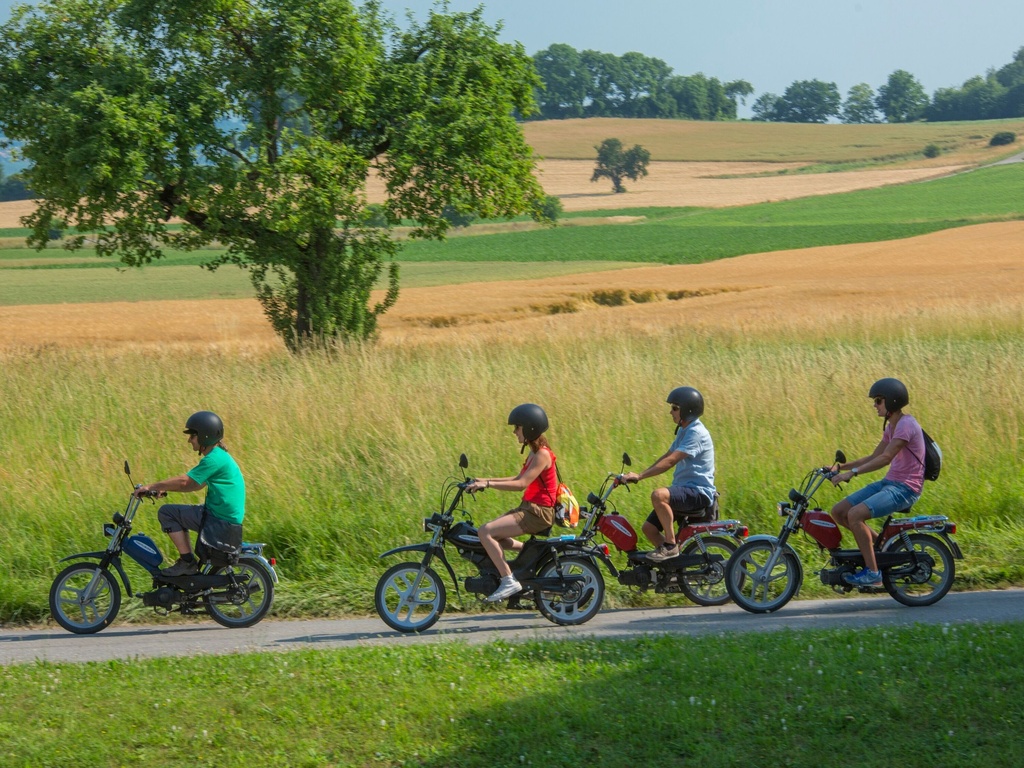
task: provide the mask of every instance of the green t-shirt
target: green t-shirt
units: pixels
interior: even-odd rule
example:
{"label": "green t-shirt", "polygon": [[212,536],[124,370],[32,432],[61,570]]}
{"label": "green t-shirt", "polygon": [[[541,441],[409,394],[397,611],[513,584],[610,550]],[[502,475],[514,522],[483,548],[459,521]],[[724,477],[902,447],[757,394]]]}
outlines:
{"label": "green t-shirt", "polygon": [[245,484],[240,469],[230,454],[219,446],[215,446],[207,455],[203,456],[198,465],[186,474],[197,483],[206,486],[207,490],[205,504],[209,513],[220,519],[239,524],[243,521],[245,509]]}

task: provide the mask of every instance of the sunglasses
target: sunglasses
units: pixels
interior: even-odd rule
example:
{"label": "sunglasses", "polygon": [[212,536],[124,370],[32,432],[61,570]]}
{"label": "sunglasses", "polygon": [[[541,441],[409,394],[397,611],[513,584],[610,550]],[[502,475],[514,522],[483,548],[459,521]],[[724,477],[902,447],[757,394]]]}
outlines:
{"label": "sunglasses", "polygon": [[883,397],[874,397],[873,402],[876,407],[881,404],[885,401]]}
{"label": "sunglasses", "polygon": [[679,411],[680,409],[681,408],[677,405],[672,405],[671,407],[671,411]]}

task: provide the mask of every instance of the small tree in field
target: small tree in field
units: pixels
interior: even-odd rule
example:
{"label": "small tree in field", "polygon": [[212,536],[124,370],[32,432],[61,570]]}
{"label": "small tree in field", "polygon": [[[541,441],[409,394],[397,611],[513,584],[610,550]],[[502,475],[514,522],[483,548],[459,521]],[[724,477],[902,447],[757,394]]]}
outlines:
{"label": "small tree in field", "polygon": [[598,150],[597,165],[592,175],[591,182],[597,181],[603,177],[612,180],[614,193],[622,193],[626,191],[622,183],[623,178],[628,178],[634,181],[648,175],[647,166],[650,160],[650,152],[638,145],[634,145],[631,149],[624,151],[621,141],[615,138],[610,138],[603,141],[599,147],[594,147]]}

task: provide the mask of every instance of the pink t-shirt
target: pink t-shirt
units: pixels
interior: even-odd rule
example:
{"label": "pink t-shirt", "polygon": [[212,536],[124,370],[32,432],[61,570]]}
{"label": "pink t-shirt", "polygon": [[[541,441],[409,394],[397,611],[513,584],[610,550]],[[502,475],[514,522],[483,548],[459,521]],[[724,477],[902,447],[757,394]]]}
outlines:
{"label": "pink t-shirt", "polygon": [[893,434],[891,426],[887,422],[883,434],[883,443],[887,444],[894,439],[906,440],[906,445],[894,456],[885,479],[902,483],[908,486],[916,493],[920,494],[923,488],[925,448],[922,428],[913,416],[903,414],[897,423]]}

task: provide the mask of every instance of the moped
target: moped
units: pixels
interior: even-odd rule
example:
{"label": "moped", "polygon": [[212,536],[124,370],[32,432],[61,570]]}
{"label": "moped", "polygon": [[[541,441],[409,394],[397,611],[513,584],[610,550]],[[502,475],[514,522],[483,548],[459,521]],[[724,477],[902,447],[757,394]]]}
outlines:
{"label": "moped", "polygon": [[[122,554],[126,554],[145,569],[152,578],[152,590],[138,595],[146,606],[151,606],[161,616],[175,611],[187,615],[207,613],[218,623],[229,628],[249,627],[260,621],[271,609],[277,577],[274,560],[263,556],[264,544],[243,542],[234,551],[221,551],[219,543],[198,534],[195,551],[200,561],[199,574],[166,578],[161,572],[163,557],[155,542],[143,533],[131,533],[135,516],[144,498],[134,493],[135,483],[124,513],[115,512],[111,523],[103,524],[103,534],[111,540],[105,550],[70,555],[59,561],[79,560],[61,571],[53,581],[49,595],[50,613],[61,627],[76,634],[97,633],[113,622],[120,610],[122,595],[116,572],[129,597],[133,596],[132,587],[122,562]],[[130,468],[126,460],[123,471],[130,477]]]}
{"label": "moped", "polygon": [[[475,568],[476,574],[466,577],[463,583],[467,592],[483,597],[498,588],[499,575],[480,541],[471,517],[463,505],[466,491],[472,480],[464,475],[469,459],[462,453],[459,462],[463,477],[449,477],[443,484],[440,510],[424,519],[424,531],[430,535],[429,541],[395,548],[381,554],[381,558],[404,552],[420,552],[423,557],[417,562],[402,562],[391,567],[381,576],[375,589],[374,600],[377,613],[387,625],[400,632],[422,632],[434,625],[444,612],[448,601],[445,584],[432,566],[435,560],[443,563],[458,593],[459,581],[446,553],[446,546],[450,545]],[[579,625],[591,619],[601,609],[606,587],[596,560],[607,560],[607,554],[574,535],[549,536],[549,530],[530,537],[509,565],[523,590],[509,599],[509,607],[522,607],[521,600],[531,600],[546,619],[558,625]],[[457,511],[464,519],[456,522]]]}
{"label": "moped", "polygon": [[[725,584],[725,566],[730,557],[748,534],[748,528],[737,520],[713,520],[706,522],[681,522],[675,538],[680,545],[680,555],[669,560],[658,562],[648,560],[649,551],[637,550],[638,537],[632,526],[609,502],[612,491],[624,484],[621,468],[619,473],[608,473],[597,493],[589,492],[587,499],[590,508],[581,508],[580,516],[586,520],[578,537],[588,543],[599,533],[611,541],[619,551],[625,552],[628,566],[620,571],[609,564],[610,571],[620,584],[645,591],[651,587],[657,595],[681,593],[694,603],[705,606],[717,606],[728,602],[729,596]],[[695,510],[691,517],[701,520],[717,516],[717,501],[714,509]],[[631,466],[631,458],[625,452],[622,457],[622,467]]]}
{"label": "moped", "polygon": [[783,608],[798,592],[803,580],[802,563],[789,541],[798,530],[808,534],[827,557],[826,564],[818,572],[821,581],[838,593],[847,594],[856,589],[862,593],[886,592],[899,602],[909,606],[928,606],[940,600],[951,588],[955,575],[955,560],[964,558],[953,537],[957,525],[941,515],[898,516],[903,510],[886,517],[874,544],[876,558],[882,577],[882,587],[854,587],[843,580],[843,574],[852,574],[865,563],[860,549],[841,549],[841,530],[830,515],[819,507],[812,508],[813,496],[823,483],[838,474],[838,465],[846,462],[844,453],[837,450],[833,466],[814,469],[807,474],[799,489],[790,489],[788,501],[777,504],[778,514],[784,518],[779,536],[762,535],[752,536],[735,552],[726,569],[726,586],[731,597],[741,608],[754,613],[767,613]]}

